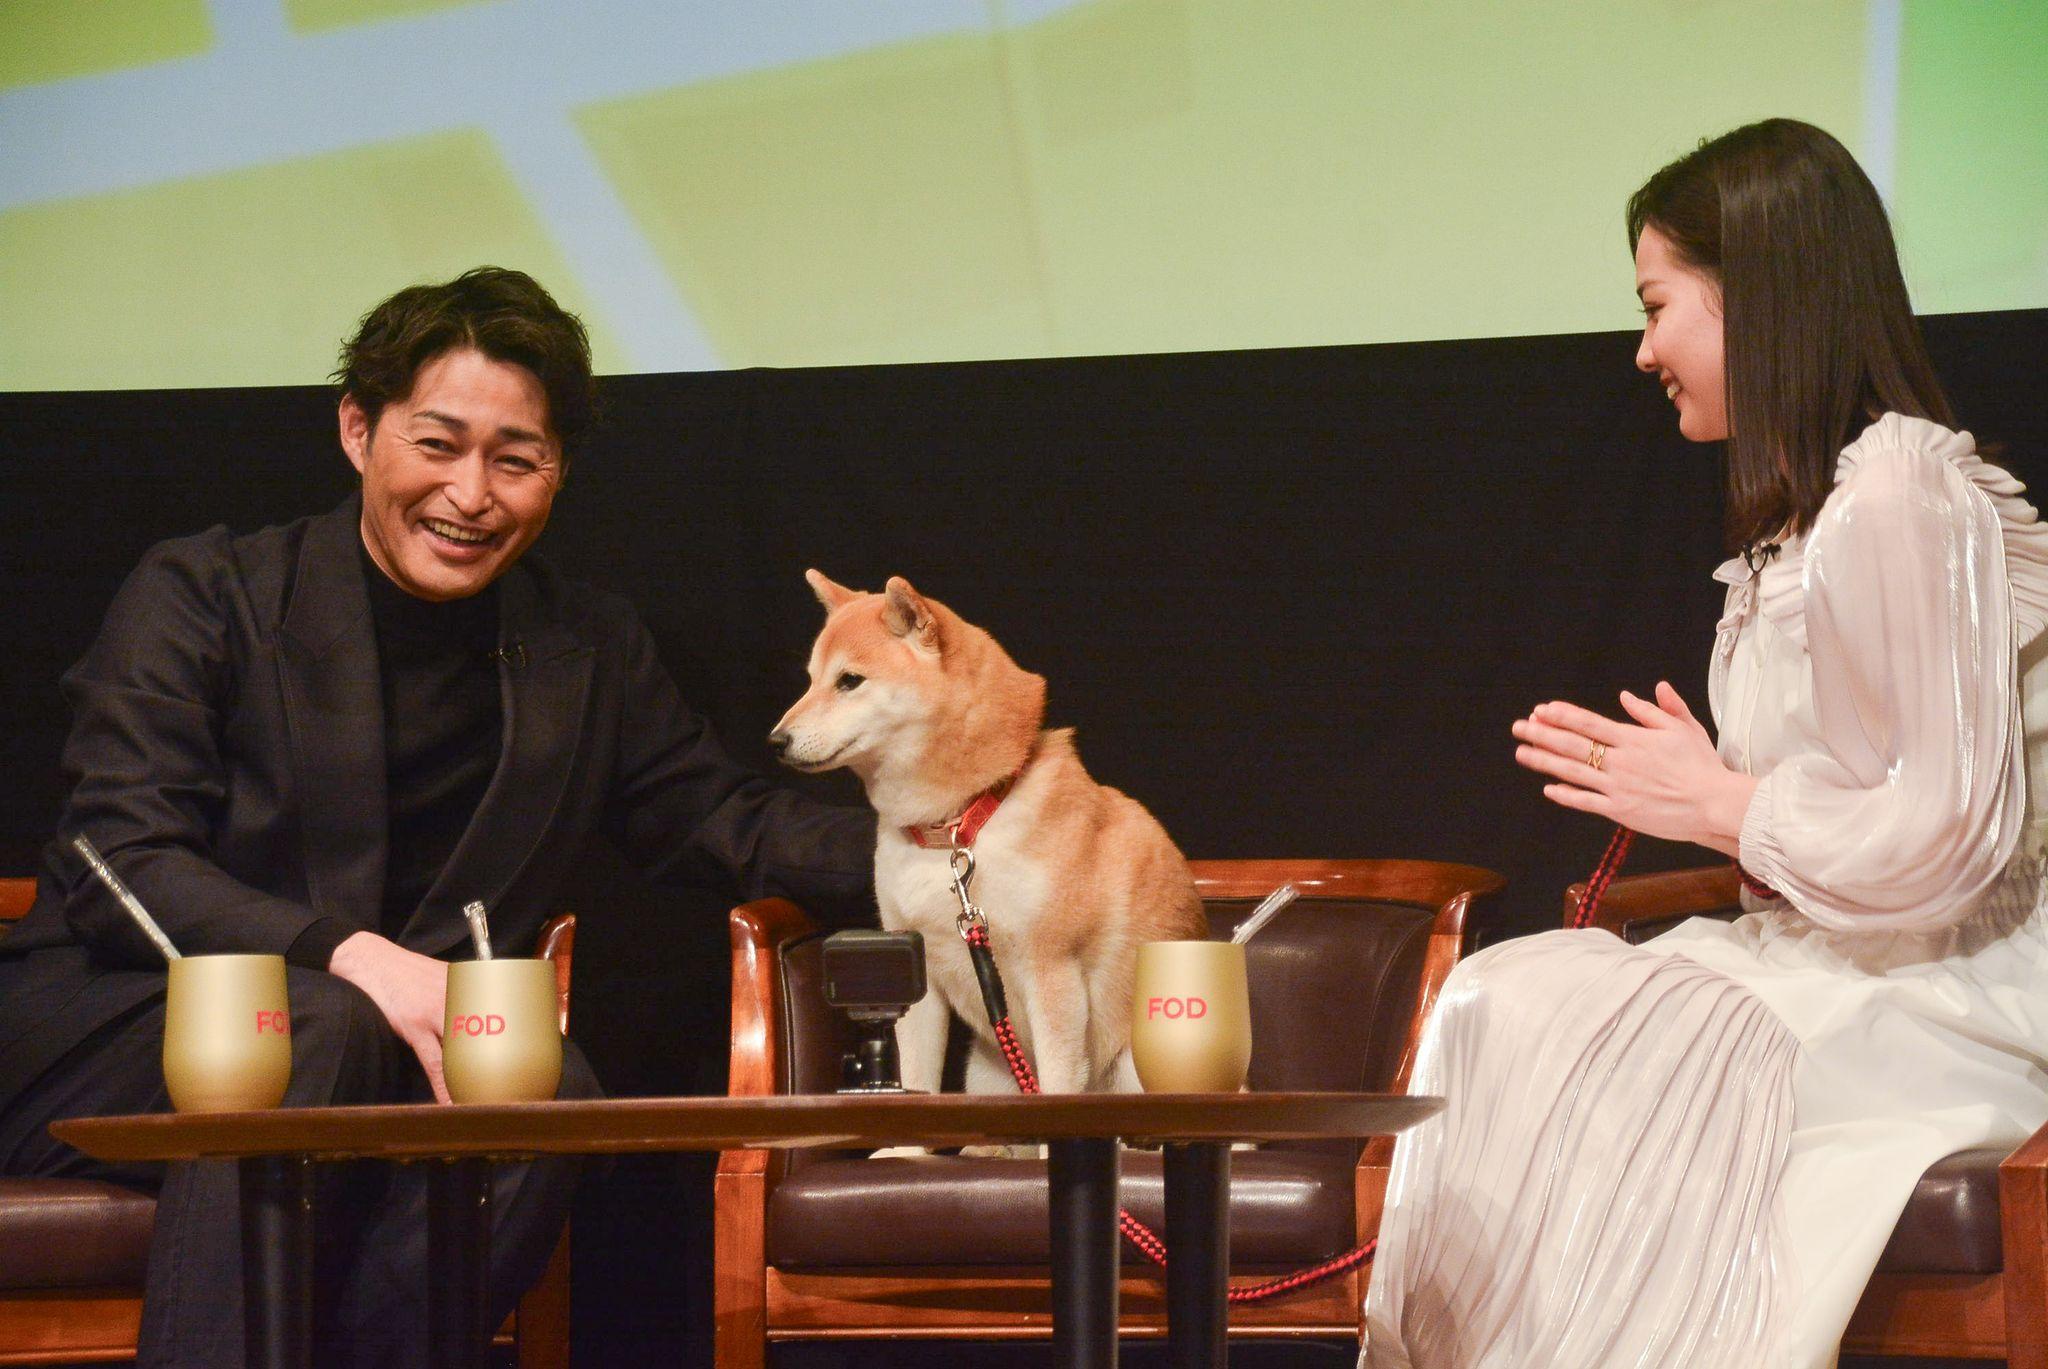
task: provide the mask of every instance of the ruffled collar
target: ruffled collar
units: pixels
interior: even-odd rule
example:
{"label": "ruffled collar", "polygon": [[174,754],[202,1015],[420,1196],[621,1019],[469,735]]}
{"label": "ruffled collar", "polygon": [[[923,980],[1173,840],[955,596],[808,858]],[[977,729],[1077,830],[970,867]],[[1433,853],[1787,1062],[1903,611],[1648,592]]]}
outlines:
{"label": "ruffled collar", "polygon": [[[2048,530],[2025,497],[2025,486],[2009,472],[1981,459],[1969,432],[1955,432],[1928,420],[1887,412],[1840,453],[1833,483],[1839,488],[1860,465],[1883,451],[1919,451],[1946,461],[1987,498],[1999,519],[2011,588],[2015,645],[2022,648],[2048,628]],[[1724,615],[1716,629],[1722,651],[1731,651],[1738,628],[1755,609],[1803,650],[1805,646],[1803,569],[1806,536],[1792,537],[1755,573],[1739,555],[1720,564],[1713,577],[1730,587]]]}
{"label": "ruffled collar", "polygon": [[1717,634],[1725,649],[1732,649],[1733,635],[1754,609],[1759,611],[1802,649],[1806,646],[1803,618],[1803,566],[1806,537],[1804,533],[1783,539],[1778,550],[1767,558],[1758,570],[1752,571],[1750,563],[1739,555],[1720,564],[1714,572],[1714,579],[1730,586],[1723,617],[1717,625]]}

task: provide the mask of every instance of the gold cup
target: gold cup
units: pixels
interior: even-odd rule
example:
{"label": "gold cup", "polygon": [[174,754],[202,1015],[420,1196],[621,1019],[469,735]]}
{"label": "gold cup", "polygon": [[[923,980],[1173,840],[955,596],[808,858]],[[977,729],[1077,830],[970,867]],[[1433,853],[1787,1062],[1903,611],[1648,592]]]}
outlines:
{"label": "gold cup", "polygon": [[1221,941],[1165,941],[1140,944],[1137,951],[1131,1039],[1133,1062],[1143,1087],[1150,1092],[1236,1092],[1245,1084],[1251,1053],[1251,1034],[1244,946]]}
{"label": "gold cup", "polygon": [[449,966],[443,1052],[445,1080],[451,1099],[458,1103],[502,1103],[546,1100],[555,1097],[561,1073],[563,1045],[558,1021],[554,962],[548,960],[513,958],[456,962]]}
{"label": "gold cup", "polygon": [[284,1097],[291,1073],[291,1041],[284,958],[273,954],[190,955],[169,962],[163,1057],[164,1078],[174,1108],[181,1112],[231,1111],[275,1108]]}

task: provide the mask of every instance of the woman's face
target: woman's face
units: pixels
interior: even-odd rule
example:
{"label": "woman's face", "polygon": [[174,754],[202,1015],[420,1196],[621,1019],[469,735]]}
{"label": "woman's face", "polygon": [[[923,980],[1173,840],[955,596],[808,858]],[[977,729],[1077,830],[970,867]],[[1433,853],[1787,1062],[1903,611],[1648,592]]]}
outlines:
{"label": "woman's face", "polygon": [[1678,260],[1667,238],[1653,226],[1644,227],[1636,249],[1637,292],[1647,321],[1635,361],[1640,370],[1655,375],[1677,408],[1681,435],[1695,442],[1725,440],[1729,435],[1724,377],[1723,319],[1717,282]]}

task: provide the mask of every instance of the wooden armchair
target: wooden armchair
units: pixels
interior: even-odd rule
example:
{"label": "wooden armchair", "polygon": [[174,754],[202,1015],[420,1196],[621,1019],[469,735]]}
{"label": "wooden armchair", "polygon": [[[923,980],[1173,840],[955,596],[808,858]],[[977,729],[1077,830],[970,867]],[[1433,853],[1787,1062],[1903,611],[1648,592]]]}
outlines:
{"label": "wooden armchair", "polygon": [[[880,1338],[1015,1339],[1050,1336],[1044,1163],[946,1156],[877,1160],[831,1152],[725,1151],[715,1177],[716,1341],[720,1369],[754,1369],[764,1363],[767,1340]],[[1404,1090],[1422,1025],[1463,946],[1470,905],[1501,887],[1499,875],[1472,867],[1417,861],[1197,861],[1192,864],[1214,934],[1225,938],[1263,894],[1291,879],[1304,897],[1254,940],[1248,959],[1253,1017],[1252,1089]],[[794,905],[772,899],[733,910],[733,1095],[831,1092],[852,1034],[822,1000],[818,931]],[[1392,1143],[1279,1143],[1233,1157],[1232,1260],[1244,1281],[1320,1261],[1376,1232]],[[1232,1334],[1250,1336],[1358,1335],[1364,1274],[1357,1271],[1269,1302],[1231,1308]],[[1126,1335],[1164,1334],[1164,1280],[1128,1250],[1119,1301]],[[1133,1151],[1123,1162],[1123,1204],[1158,1230],[1163,1194],[1158,1157]]]}
{"label": "wooden armchair", "polygon": [[[134,1358],[141,1314],[142,1284],[156,1201],[143,1193],[96,1181],[0,1178],[0,1247],[65,1252],[61,1261],[0,1259],[0,1366],[121,1361]],[[569,1250],[566,1230],[542,1275],[495,1338],[496,1345],[513,1347],[519,1369],[565,1369],[569,1361]],[[559,1019],[567,1031],[576,918],[565,914],[550,921],[543,930],[539,954],[555,962]],[[0,933],[23,917],[35,897],[34,880],[0,878]]]}
{"label": "wooden armchair", "polygon": [[[2008,1155],[1998,1149],[1961,1152],[1929,1168],[1910,1199],[1844,1335],[1843,1350],[1866,1355],[2004,1358],[2012,1369],[2048,1369],[2048,1127]],[[1617,878],[1602,901],[1596,923],[1635,944],[1694,916],[1732,917],[1740,913],[1736,866],[1730,865]],[[1575,884],[1566,894],[1564,913],[1568,925],[1585,886]]]}

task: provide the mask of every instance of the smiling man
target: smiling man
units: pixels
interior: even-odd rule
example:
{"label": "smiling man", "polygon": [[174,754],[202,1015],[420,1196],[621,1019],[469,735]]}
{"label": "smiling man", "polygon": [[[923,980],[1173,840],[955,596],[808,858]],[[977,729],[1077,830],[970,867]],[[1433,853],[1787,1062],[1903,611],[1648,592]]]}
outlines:
{"label": "smiling man", "polygon": [[365,548],[379,570],[405,593],[433,603],[466,598],[483,591],[525,552],[544,527],[563,476],[561,445],[549,432],[549,398],[538,377],[515,363],[495,360],[471,346],[444,352],[422,365],[407,394],[383,405],[380,414],[365,408],[374,399],[346,393],[340,403],[340,442],[363,479],[361,528]]}
{"label": "smiling man", "polygon": [[[64,678],[75,721],[64,754],[73,789],[29,916],[0,945],[0,1174],[101,1178],[160,1193],[144,1311],[142,1363],[234,1365],[242,1358],[235,1170],[229,1163],[130,1169],[99,1164],[48,1138],[50,1119],[168,1108],[160,1064],[166,973],[152,946],[67,851],[72,835],[89,834],[184,953],[267,952],[286,957],[294,1060],[286,1106],[446,1099],[440,1066],[447,960],[467,952],[463,903],[484,901],[499,954],[528,954],[586,837],[604,833],[656,880],[721,881],[736,897],[789,896],[831,920],[859,919],[872,909],[873,816],[812,803],[733,764],[678,694],[645,628],[624,601],[562,578],[530,551],[593,421],[593,385],[585,331],[527,275],[484,267],[443,285],[408,288],[373,309],[343,352],[338,434],[362,486],[340,509],[241,537],[220,528],[153,548],[120,591],[91,650]],[[320,1195],[315,1333],[324,1363],[424,1363],[425,1201],[417,1169],[368,1166],[331,1173]],[[493,1316],[501,1316],[538,1274],[565,1216],[573,1167],[541,1160],[494,1174]],[[574,1042],[566,1043],[561,1096],[596,1096],[599,1087]]]}

